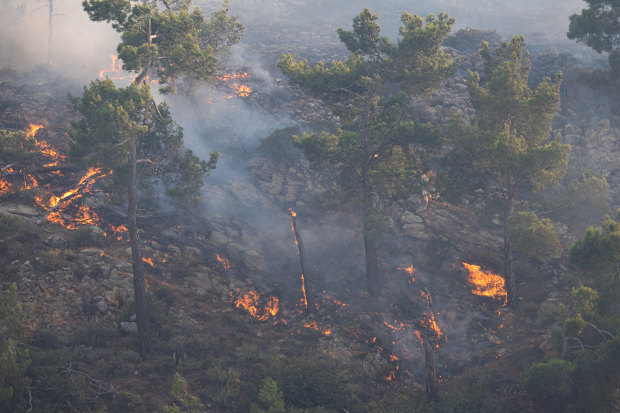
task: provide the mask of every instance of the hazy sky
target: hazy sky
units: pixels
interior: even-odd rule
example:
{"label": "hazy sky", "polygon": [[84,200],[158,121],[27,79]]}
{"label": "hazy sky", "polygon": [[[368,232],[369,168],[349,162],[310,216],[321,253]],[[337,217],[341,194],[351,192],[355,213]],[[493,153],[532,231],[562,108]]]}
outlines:
{"label": "hazy sky", "polygon": [[[389,1],[363,0],[229,0],[233,12],[249,16],[263,15],[261,19],[269,19],[272,15],[290,17],[290,21],[306,17],[309,9],[315,12],[314,18],[323,18],[337,26],[349,27],[352,17],[365,7],[379,13],[386,25],[398,24],[398,14],[404,10],[423,15],[445,11],[457,19],[456,28],[471,27],[496,30],[507,37],[513,34],[543,32],[553,39],[565,39],[569,16],[580,11],[586,4],[580,0],[522,0],[518,1],[474,0],[396,0]],[[114,52],[118,36],[107,23],[91,23],[81,8],[81,0],[54,0],[56,13],[54,27],[54,65],[66,71],[83,74],[88,77],[96,76],[98,68],[105,67],[109,61],[109,54]],[[5,11],[0,18],[0,67],[10,65],[24,70],[45,61],[47,47],[48,19],[48,0],[3,0],[14,13],[10,14]],[[209,14],[211,8],[221,4],[221,0],[200,0],[194,2],[206,6],[205,14]]]}

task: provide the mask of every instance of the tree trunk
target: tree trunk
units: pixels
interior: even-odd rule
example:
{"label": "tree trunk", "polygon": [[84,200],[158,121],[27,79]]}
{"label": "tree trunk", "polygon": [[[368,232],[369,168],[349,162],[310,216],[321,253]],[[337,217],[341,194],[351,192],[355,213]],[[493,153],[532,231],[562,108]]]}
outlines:
{"label": "tree trunk", "polygon": [[[365,219],[374,206],[372,200],[372,181],[370,177],[370,160],[375,154],[370,152],[368,139],[370,115],[370,96],[365,96],[363,111],[360,126],[360,131],[362,146],[367,158],[362,167],[363,212],[363,218]],[[365,250],[366,269],[367,279],[367,291],[373,297],[379,297],[381,294],[381,287],[376,246],[376,241],[367,231],[363,231]]]}
{"label": "tree trunk", "polygon": [[137,181],[136,174],[137,146],[135,138],[130,143],[129,182],[128,189],[128,203],[127,224],[132,254],[132,264],[134,287],[134,292],[136,307],[136,320],[141,348],[141,353],[144,358],[151,356],[153,352],[151,340],[148,309],[146,297],[146,290],[143,265],[141,254],[136,220],[137,214]]}
{"label": "tree trunk", "polygon": [[313,296],[313,285],[312,278],[307,268],[307,263],[304,245],[299,231],[297,227],[295,213],[292,211],[293,228],[300,259],[302,286],[306,307],[308,313],[316,313],[316,307]]}
{"label": "tree trunk", "polygon": [[52,64],[52,53],[53,39],[52,41],[53,35],[53,17],[54,11],[53,0],[49,0],[49,18],[48,16],[49,22],[48,41],[47,60],[47,64],[50,65]]}
{"label": "tree trunk", "polygon": [[512,199],[505,200],[503,215],[503,232],[504,244],[503,248],[504,258],[504,277],[506,281],[507,299],[507,304],[510,306],[517,306],[516,295],[516,286],[514,274],[512,270],[512,252],[509,234],[508,221],[512,208]]}
{"label": "tree trunk", "polygon": [[432,343],[430,342],[428,334],[427,335],[425,330],[423,340],[425,360],[425,391],[426,395],[429,400],[437,400],[439,395],[438,390],[438,383],[436,375],[436,371],[434,357],[434,349]]}
{"label": "tree trunk", "polygon": [[[381,286],[378,266],[378,262],[376,246],[376,240],[367,231],[363,231],[365,250],[367,281],[367,292],[373,297],[379,297],[381,294]],[[362,168],[363,192],[363,214],[364,219],[374,206],[371,199],[372,191],[372,184],[369,175],[369,169],[366,165]]]}

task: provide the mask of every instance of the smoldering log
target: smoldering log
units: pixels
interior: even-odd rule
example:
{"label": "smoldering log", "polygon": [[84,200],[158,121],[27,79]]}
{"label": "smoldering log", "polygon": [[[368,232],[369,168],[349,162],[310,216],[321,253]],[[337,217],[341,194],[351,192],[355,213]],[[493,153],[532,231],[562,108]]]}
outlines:
{"label": "smoldering log", "polygon": [[307,267],[307,262],[305,250],[301,235],[296,222],[296,213],[291,210],[292,220],[292,227],[294,232],[295,238],[299,253],[301,271],[302,285],[307,312],[312,313],[316,312],[316,308],[313,296],[312,279]]}

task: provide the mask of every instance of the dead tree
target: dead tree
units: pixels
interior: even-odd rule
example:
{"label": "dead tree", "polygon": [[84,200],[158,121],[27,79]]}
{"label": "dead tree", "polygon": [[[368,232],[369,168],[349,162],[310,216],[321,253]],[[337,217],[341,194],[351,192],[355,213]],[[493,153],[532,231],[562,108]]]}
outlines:
{"label": "dead tree", "polygon": [[438,386],[438,381],[436,376],[436,372],[434,354],[434,347],[431,341],[432,335],[428,335],[425,328],[423,338],[425,361],[425,391],[426,395],[429,400],[437,400],[439,395]]}
{"label": "dead tree", "polygon": [[307,313],[316,313],[316,308],[313,296],[312,279],[307,267],[307,263],[304,245],[302,239],[301,235],[296,222],[296,213],[291,210],[292,220],[292,227],[295,237],[295,239],[298,249],[300,261],[302,285],[302,289]]}

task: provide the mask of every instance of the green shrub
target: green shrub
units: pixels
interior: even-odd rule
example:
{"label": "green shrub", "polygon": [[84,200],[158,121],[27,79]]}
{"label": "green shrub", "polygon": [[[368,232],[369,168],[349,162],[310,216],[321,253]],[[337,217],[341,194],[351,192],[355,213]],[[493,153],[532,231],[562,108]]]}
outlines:
{"label": "green shrub", "polygon": [[529,394],[544,407],[550,411],[559,412],[568,404],[572,397],[572,373],[576,366],[572,363],[564,360],[552,359],[548,361],[531,365],[527,370],[521,382],[522,385]]}
{"label": "green shrub", "polygon": [[286,413],[286,410],[282,393],[279,389],[276,382],[271,377],[267,377],[263,381],[258,394],[258,404],[252,402],[250,413]]}
{"label": "green shrub", "polygon": [[95,348],[101,348],[108,347],[115,341],[120,338],[120,332],[115,328],[107,327],[92,323],[89,323],[79,332],[75,341],[76,344],[83,345]]}
{"label": "green shrub", "polygon": [[0,292],[0,411],[19,411],[25,396],[26,389],[30,381],[25,374],[27,369],[31,362],[29,354],[18,342],[24,338],[24,330],[23,326],[24,316],[21,308],[21,304],[17,299],[17,286],[13,283],[6,292]]}
{"label": "green shrub", "polygon": [[103,235],[103,233],[100,233],[92,228],[84,226],[70,232],[68,239],[68,244],[70,248],[97,247],[103,247],[110,244],[110,240]]}

